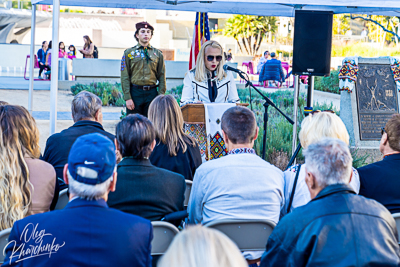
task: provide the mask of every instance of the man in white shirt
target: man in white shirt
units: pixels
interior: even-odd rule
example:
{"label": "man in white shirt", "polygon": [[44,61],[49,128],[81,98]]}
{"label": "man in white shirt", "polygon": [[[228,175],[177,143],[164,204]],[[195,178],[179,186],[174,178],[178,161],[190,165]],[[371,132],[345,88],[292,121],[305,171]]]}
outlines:
{"label": "man in white shirt", "polygon": [[203,224],[220,219],[267,219],[278,223],[280,211],[284,204],[283,190],[285,185],[282,171],[259,157],[252,148],[258,134],[258,129],[253,112],[247,108],[237,106],[229,109],[223,115],[221,121],[222,132],[228,152],[226,156],[203,163],[196,171],[193,182],[188,208],[189,222],[196,224]]}

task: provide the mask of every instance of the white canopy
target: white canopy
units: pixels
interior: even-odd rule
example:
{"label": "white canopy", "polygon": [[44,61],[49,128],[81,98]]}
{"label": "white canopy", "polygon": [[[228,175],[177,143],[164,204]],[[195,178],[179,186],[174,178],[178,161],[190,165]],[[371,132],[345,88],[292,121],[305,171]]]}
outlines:
{"label": "white canopy", "polygon": [[[273,16],[285,16],[290,17],[294,16],[294,10],[298,9],[307,10],[332,11],[337,14],[342,13],[371,14],[394,16],[400,16],[400,0],[363,0],[355,1],[351,3],[347,0],[332,0],[330,1],[316,0],[218,0],[204,1],[200,0],[106,0],[88,0],[84,1],[74,0],[60,0],[60,5],[69,6],[83,6],[113,8],[157,9],[162,10],[175,10],[222,13]],[[32,0],[32,4],[39,4],[52,5],[54,0]]]}

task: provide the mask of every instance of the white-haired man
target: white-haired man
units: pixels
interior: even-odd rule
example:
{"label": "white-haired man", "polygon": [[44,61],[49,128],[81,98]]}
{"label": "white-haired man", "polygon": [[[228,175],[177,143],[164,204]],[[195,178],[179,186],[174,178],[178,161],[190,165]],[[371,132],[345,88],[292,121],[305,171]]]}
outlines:
{"label": "white-haired man", "polygon": [[103,135],[98,133],[80,136],[72,146],[64,172],[64,181],[69,184],[70,200],[66,207],[62,210],[33,215],[15,222],[11,232],[6,250],[7,255],[3,266],[105,266],[126,266],[147,267],[151,266],[151,252],[152,226],[148,220],[110,208],[106,204],[109,192],[115,190],[117,178],[115,148],[113,142]]}
{"label": "white-haired man", "polygon": [[260,266],[389,266],[400,266],[399,251],[396,223],[387,209],[376,201],[358,196],[348,184],[351,178],[352,170],[352,158],[348,146],[338,139],[327,138],[308,146],[304,152],[306,164],[306,182],[310,192],[312,200],[306,205],[296,209],[281,220],[269,238],[266,251]]}

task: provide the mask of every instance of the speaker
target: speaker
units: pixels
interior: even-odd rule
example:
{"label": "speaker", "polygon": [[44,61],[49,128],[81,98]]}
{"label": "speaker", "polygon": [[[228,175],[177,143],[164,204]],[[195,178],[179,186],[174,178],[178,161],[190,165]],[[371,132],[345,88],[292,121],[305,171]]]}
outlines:
{"label": "speaker", "polygon": [[326,76],[330,74],[331,51],[332,43],[332,34],[333,12],[321,11],[310,11],[296,10],[295,13],[294,36],[293,51],[293,60],[292,73],[298,75]]}

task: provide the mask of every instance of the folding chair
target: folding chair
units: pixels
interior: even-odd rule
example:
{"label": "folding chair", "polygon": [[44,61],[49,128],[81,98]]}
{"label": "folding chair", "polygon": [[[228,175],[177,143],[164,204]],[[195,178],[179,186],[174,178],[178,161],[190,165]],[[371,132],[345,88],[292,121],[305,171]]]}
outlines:
{"label": "folding chair", "polygon": [[269,220],[247,220],[225,219],[220,220],[216,220],[208,223],[204,226],[215,229],[220,231],[230,238],[238,247],[242,251],[264,251],[269,237],[273,230],[276,225],[275,223]]}
{"label": "folding chair", "polygon": [[8,243],[9,241],[8,242],[9,235],[11,231],[11,228],[10,228],[0,231],[0,250],[1,248],[0,255],[0,263],[1,265],[4,261],[5,257],[3,254],[4,249]]}
{"label": "folding chair", "polygon": [[184,202],[184,206],[187,207],[188,205],[189,200],[191,191],[192,185],[193,182],[190,180],[185,180],[186,184],[186,189],[184,195],[185,197]]}
{"label": "folding chair", "polygon": [[65,189],[64,189],[59,193],[59,197],[56,205],[55,210],[60,210],[64,208],[68,203],[69,202],[69,198],[67,192],[68,192],[68,188]]}
{"label": "folding chair", "polygon": [[399,245],[400,243],[400,231],[399,233],[400,229],[400,213],[396,213],[392,214],[392,215],[395,220],[398,231],[399,229],[398,233]]}
{"label": "folding chair", "polygon": [[152,222],[151,222],[153,226],[153,236],[151,254],[152,256],[163,255],[166,251],[174,238],[179,232],[178,228],[176,227],[172,224],[167,222],[159,221],[154,221]]}
{"label": "folding chair", "polygon": [[[25,68],[24,73],[24,78],[25,80],[29,80],[30,79],[26,77],[26,73],[27,69],[28,59],[30,59],[30,55],[27,55],[26,60]],[[36,54],[34,57],[34,69],[40,68],[39,65],[39,64]],[[34,79],[34,81],[44,81],[49,79]]]}

